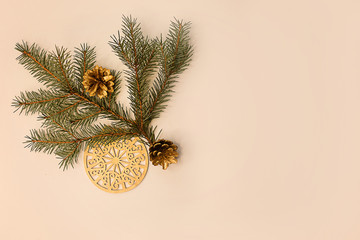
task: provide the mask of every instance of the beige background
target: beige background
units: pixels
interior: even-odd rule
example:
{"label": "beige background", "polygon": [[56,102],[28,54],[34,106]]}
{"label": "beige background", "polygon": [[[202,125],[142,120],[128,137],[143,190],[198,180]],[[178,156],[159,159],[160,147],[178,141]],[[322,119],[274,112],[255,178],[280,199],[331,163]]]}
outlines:
{"label": "beige background", "polygon": [[[360,1],[303,0],[213,1],[168,1],[43,1],[10,1],[2,3],[1,26],[1,126],[0,239],[54,240],[63,239],[187,239],[298,240],[360,240],[360,8]],[[145,32],[152,36],[166,32],[173,16],[193,22],[191,37],[196,49],[191,68],[182,75],[171,104],[156,124],[163,129],[162,137],[175,140],[181,147],[181,158],[179,164],[171,166],[165,171],[158,167],[150,166],[147,176],[139,187],[125,194],[109,194],[94,187],[85,174],[81,156],[75,168],[64,172],[58,169],[56,156],[30,152],[22,143],[29,130],[41,126],[34,115],[30,117],[15,115],[10,105],[13,97],[23,90],[36,90],[40,85],[14,60],[18,54],[14,49],[15,43],[22,40],[36,42],[48,50],[53,50],[55,44],[72,48],[83,42],[96,46],[100,65],[120,69],[124,69],[107,44],[110,35],[121,27],[121,14],[132,14],[141,22]]]}

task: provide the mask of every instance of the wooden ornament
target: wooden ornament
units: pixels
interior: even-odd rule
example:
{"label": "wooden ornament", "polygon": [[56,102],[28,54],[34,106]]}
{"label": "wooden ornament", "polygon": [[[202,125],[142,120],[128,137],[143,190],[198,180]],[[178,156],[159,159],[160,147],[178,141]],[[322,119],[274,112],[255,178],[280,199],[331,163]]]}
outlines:
{"label": "wooden ornament", "polygon": [[87,148],[84,154],[84,161],[86,173],[95,186],[107,192],[114,193],[119,193],[128,191],[134,188],[141,183],[147,172],[149,159],[147,149],[143,142],[138,138],[128,139],[106,145],[102,145],[94,148]]}

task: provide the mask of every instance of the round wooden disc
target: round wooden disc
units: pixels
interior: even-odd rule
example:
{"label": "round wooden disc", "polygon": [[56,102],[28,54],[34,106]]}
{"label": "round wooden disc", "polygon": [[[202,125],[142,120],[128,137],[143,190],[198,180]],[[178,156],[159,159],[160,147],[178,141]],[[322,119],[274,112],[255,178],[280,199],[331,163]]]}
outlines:
{"label": "round wooden disc", "polygon": [[87,148],[84,154],[84,163],[86,172],[93,184],[102,190],[113,193],[119,193],[128,191],[134,188],[141,183],[147,172],[148,166],[148,155],[146,147],[138,138],[133,138],[128,140],[124,140],[106,145],[93,148]]}

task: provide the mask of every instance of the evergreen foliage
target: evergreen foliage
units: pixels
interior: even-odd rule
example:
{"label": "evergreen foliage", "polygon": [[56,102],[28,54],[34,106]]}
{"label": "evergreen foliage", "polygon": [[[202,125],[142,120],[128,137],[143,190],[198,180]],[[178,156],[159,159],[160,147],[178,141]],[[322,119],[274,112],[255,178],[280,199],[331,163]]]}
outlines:
{"label": "evergreen foliage", "polygon": [[[90,96],[85,90],[82,83],[85,72],[93,68],[96,64],[96,55],[95,48],[83,43],[74,52],[74,56],[65,48],[56,46],[54,52],[48,52],[34,44],[30,45],[25,42],[17,43],[15,49],[21,53],[17,59],[40,83],[44,84],[47,89],[21,92],[14,100],[13,105],[20,113],[31,114],[38,113],[43,124],[40,130],[31,130],[26,142],[28,147],[34,151],[42,151],[46,153],[55,153],[61,160],[59,164],[61,168],[66,169],[76,163],[79,153],[88,146],[93,147],[99,144],[105,144],[122,139],[137,136],[150,145],[157,140],[160,133],[156,134],[156,126],[150,126],[151,120],[158,118],[169,100],[178,77],[189,65],[193,52],[189,37],[190,24],[175,19],[171,24],[169,32],[166,39],[158,38],[152,39],[143,35],[140,25],[135,18],[124,16],[122,31],[112,36],[109,44],[114,52],[128,69],[123,72],[126,79],[130,103],[130,110],[118,102],[117,98],[120,92],[121,74],[114,70],[110,70],[114,78],[114,92],[101,99],[96,96]],[[106,124],[100,123],[98,119],[106,119],[111,121]],[[153,75],[155,80],[151,81]]]}
{"label": "evergreen foliage", "polygon": [[193,53],[193,49],[190,43],[189,31],[190,29],[190,23],[184,23],[176,19],[175,22],[171,22],[170,30],[165,40],[161,37],[157,39],[160,58],[160,70],[150,91],[149,97],[146,106],[147,111],[146,118],[147,123],[154,119],[159,117],[161,112],[166,108],[166,102],[168,102],[174,90],[173,89],[180,74],[189,66]]}

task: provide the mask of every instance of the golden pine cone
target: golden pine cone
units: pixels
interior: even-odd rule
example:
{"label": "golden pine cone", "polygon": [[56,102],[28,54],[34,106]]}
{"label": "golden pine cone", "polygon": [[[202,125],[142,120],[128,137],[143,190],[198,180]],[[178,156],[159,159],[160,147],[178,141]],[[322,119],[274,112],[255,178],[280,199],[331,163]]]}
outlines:
{"label": "golden pine cone", "polygon": [[114,76],[112,75],[111,74],[109,69],[103,68],[96,65],[93,69],[89,70],[87,70],[83,77],[83,82],[84,87],[91,97],[96,95],[100,98],[102,98],[108,95],[108,91],[110,93],[114,91],[113,87],[114,83]]}
{"label": "golden pine cone", "polygon": [[178,152],[176,151],[178,147],[172,142],[167,140],[161,139],[152,144],[149,149],[150,156],[150,160],[153,164],[155,166],[160,165],[158,164],[162,165],[163,169],[166,170],[169,165],[173,163],[177,163]]}

